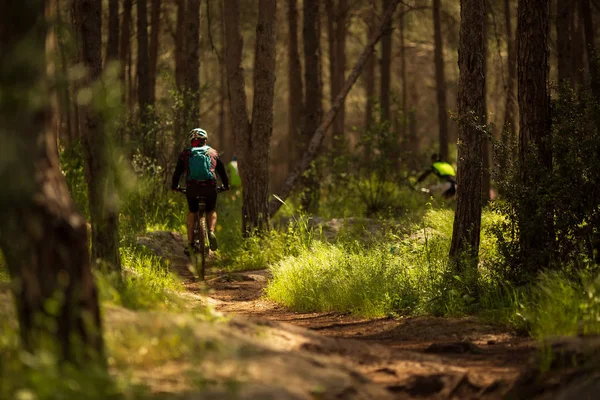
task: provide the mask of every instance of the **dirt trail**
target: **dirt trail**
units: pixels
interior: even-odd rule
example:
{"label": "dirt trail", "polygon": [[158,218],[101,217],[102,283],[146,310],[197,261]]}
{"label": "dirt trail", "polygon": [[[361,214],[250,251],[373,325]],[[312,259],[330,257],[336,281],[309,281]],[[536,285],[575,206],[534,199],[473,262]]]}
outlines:
{"label": "dirt trail", "polygon": [[299,332],[308,340],[285,344],[289,350],[342,359],[344,364],[385,389],[391,398],[406,399],[420,398],[437,399],[498,399],[503,397],[535,353],[535,342],[529,338],[518,336],[502,328],[483,323],[474,318],[438,318],[430,317],[361,319],[348,314],[334,313],[296,313],[274,303],[262,296],[270,275],[267,270],[241,272],[229,275],[211,271],[205,283],[195,282],[179,249],[165,250],[163,245],[161,252],[171,260],[171,268],[180,275],[188,291],[201,295],[216,311],[270,322],[274,324],[285,323],[306,329]]}
{"label": "dirt trail", "polygon": [[[533,354],[535,343],[529,338],[517,336],[503,329],[479,322],[473,318],[438,318],[430,317],[363,319],[340,313],[295,313],[262,297],[270,274],[266,269],[208,278],[207,284],[209,301],[217,311],[273,321],[289,323],[338,340],[335,346],[306,344],[303,349],[310,352],[341,355],[358,371],[374,382],[385,386],[389,391],[401,393],[400,398],[500,398],[516,379]],[[206,291],[206,286],[189,281],[186,285],[190,291]]]}

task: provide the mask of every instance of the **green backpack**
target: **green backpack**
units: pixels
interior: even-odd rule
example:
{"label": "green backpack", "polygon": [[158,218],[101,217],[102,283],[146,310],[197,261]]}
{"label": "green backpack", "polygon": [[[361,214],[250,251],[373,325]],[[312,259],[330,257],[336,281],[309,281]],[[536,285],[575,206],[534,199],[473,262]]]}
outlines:
{"label": "green backpack", "polygon": [[200,147],[194,147],[190,148],[191,154],[189,160],[189,173],[187,180],[203,181],[214,180],[216,179],[212,166],[212,158],[210,154],[211,147],[207,145]]}

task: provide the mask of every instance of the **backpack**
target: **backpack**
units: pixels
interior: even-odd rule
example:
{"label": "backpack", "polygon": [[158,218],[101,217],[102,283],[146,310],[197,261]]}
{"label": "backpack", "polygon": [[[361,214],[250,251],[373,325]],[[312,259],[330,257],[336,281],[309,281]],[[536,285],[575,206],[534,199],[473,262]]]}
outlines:
{"label": "backpack", "polygon": [[212,165],[211,148],[208,146],[204,146],[200,147],[194,147],[190,148],[189,167],[189,172],[187,180],[203,181],[214,180],[216,179]]}

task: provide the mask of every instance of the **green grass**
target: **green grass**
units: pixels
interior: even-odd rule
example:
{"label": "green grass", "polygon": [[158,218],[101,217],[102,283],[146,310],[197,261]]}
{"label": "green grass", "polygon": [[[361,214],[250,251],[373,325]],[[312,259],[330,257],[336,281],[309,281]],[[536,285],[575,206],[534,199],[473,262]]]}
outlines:
{"label": "green grass", "polygon": [[[121,249],[123,272],[122,279],[98,270],[94,271],[100,294],[104,333],[109,371],[99,365],[89,364],[83,369],[67,365],[57,366],[57,362],[50,353],[28,354],[20,348],[17,323],[12,297],[9,293],[0,293],[0,398],[23,399],[132,399],[163,398],[164,396],[150,394],[148,387],[136,383],[139,379],[132,379],[132,375],[159,368],[168,362],[187,362],[186,367],[181,367],[184,374],[194,366],[194,362],[214,346],[194,336],[190,326],[197,320],[214,319],[203,306],[191,307],[179,279],[168,270],[168,265],[146,250],[138,247],[126,247]],[[193,377],[201,377],[201,371],[194,370]]]}
{"label": "green grass", "polygon": [[426,213],[422,224],[415,226],[403,237],[389,236],[366,246],[362,241],[329,243],[316,240],[296,255],[291,255],[271,266],[274,277],[267,290],[268,297],[297,311],[347,311],[364,316],[381,316],[389,314],[412,314],[459,315],[477,311],[483,304],[490,305],[496,304],[501,290],[495,287],[493,274],[486,262],[497,257],[494,238],[486,229],[499,217],[491,213],[484,214],[480,256],[482,260],[476,279],[483,295],[470,292],[471,286],[453,274],[448,263],[448,253],[452,232],[453,212],[446,209],[431,210]]}
{"label": "green grass", "polygon": [[526,322],[533,337],[541,340],[552,336],[585,334],[590,335],[600,334],[600,275],[584,273],[578,279],[574,279],[562,273],[552,272],[540,274],[536,283],[528,289],[520,306],[519,314]]}
{"label": "green grass", "polygon": [[132,309],[178,309],[184,306],[180,294],[185,290],[178,278],[169,270],[167,262],[158,258],[150,251],[140,247],[126,247],[121,249],[121,256],[123,268],[122,279],[107,272],[96,271],[96,277],[100,291],[100,297],[102,301]]}

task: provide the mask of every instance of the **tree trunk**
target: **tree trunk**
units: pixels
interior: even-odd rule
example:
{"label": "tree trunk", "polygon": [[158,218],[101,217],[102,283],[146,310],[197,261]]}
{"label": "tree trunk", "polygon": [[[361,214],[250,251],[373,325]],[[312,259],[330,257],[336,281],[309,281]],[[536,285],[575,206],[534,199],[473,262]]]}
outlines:
{"label": "tree trunk", "polygon": [[401,119],[402,117],[402,126],[401,131],[404,139],[407,139],[407,134],[408,96],[407,74],[406,63],[406,49],[405,36],[406,30],[404,5],[401,5],[401,11],[399,19],[400,52],[400,71],[402,82],[401,102],[402,112]]}
{"label": "tree trunk", "polygon": [[[317,154],[321,146],[325,133],[333,122],[335,116],[349,92],[364,68],[377,43],[384,33],[385,26],[389,23],[400,0],[392,0],[392,4],[385,12],[381,20],[381,24],[370,39],[358,59],[354,67],[345,82],[338,96],[314,133],[302,158],[292,173],[286,179],[278,193],[280,199],[285,201],[293,189],[297,181],[310,166]],[[270,205],[270,213],[272,217],[281,206],[282,203],[278,200],[271,200]]]}
{"label": "tree trunk", "polygon": [[433,0],[434,41],[434,57],[436,81],[436,90],[438,110],[439,136],[439,154],[442,160],[448,161],[448,121],[447,108],[445,70],[444,62],[442,33],[441,20],[441,0]]}
{"label": "tree trunk", "polygon": [[[490,141],[486,135],[482,135],[481,141],[482,145],[481,151],[482,157],[482,179],[481,183],[482,195],[482,200],[484,204],[490,200],[491,180]],[[483,44],[484,50],[482,56],[482,66],[484,77],[488,75],[487,71],[488,43],[488,12],[489,4],[488,2],[484,2],[483,39]],[[483,124],[488,125],[487,100],[487,90],[484,82],[484,91],[482,109],[483,107]]]}
{"label": "tree trunk", "polygon": [[[306,103],[305,112],[305,120],[303,136],[304,148],[306,148],[308,142],[311,134],[316,130],[322,117],[322,83],[321,78],[320,55],[319,12],[319,8],[320,0],[303,0],[304,24],[303,29],[305,69],[305,99]],[[315,165],[311,170],[303,176],[303,190],[301,196],[301,204],[304,210],[309,213],[316,213],[318,209],[320,187]]]}
{"label": "tree trunk", "polygon": [[[327,13],[328,34],[330,63],[330,87],[331,103],[335,100],[345,80],[346,58],[345,48],[347,31],[346,22],[348,10],[348,5],[346,0],[338,0],[337,3],[333,0],[328,0],[325,2]],[[345,107],[342,108],[334,121],[332,131],[333,147],[336,151],[340,150],[344,142]]]}
{"label": "tree trunk", "polygon": [[511,7],[510,0],[504,0],[507,49],[507,66],[508,71],[505,92],[506,90],[506,102],[504,120],[504,129],[508,129],[510,140],[516,140],[516,107],[517,103],[515,97],[515,92],[517,80],[517,57],[515,49],[515,43],[512,26]]}
{"label": "tree trunk", "polygon": [[[337,59],[336,36],[336,14],[337,6],[335,0],[324,0],[327,18],[327,33],[329,56],[329,67],[330,89],[330,101],[333,102],[339,90],[338,84],[338,80],[336,76],[337,70]],[[334,148],[336,144],[332,143],[336,141],[335,137],[338,133],[336,124],[337,116],[333,124],[331,134],[331,141]]]}
{"label": "tree trunk", "polygon": [[480,238],[481,208],[482,154],[482,136],[477,127],[484,121],[485,76],[484,63],[484,39],[485,7],[484,2],[477,0],[461,0],[461,17],[459,47],[459,76],[458,99],[459,127],[458,166],[457,177],[457,201],[450,252],[450,257],[456,264],[459,271],[463,271],[468,266],[476,270]]}
{"label": "tree trunk", "polygon": [[[588,66],[590,73],[590,78],[592,93],[596,101],[600,102],[600,72],[598,66],[598,56],[596,48],[593,21],[593,15],[589,0],[579,0],[579,3],[584,25],[584,35],[587,52]],[[599,123],[599,130],[600,128],[600,121]]]}
{"label": "tree trunk", "polygon": [[120,76],[123,93],[122,97],[125,104],[127,89],[126,81],[127,79],[128,56],[130,53],[131,39],[130,41],[131,31],[132,7],[132,0],[124,0],[123,5],[123,16],[121,22],[121,33],[119,55],[120,64],[121,69]]}
{"label": "tree trunk", "polygon": [[185,29],[186,1],[184,0],[176,0],[177,4],[176,29],[175,40],[175,68],[176,84],[179,90],[183,90],[186,72],[186,68],[185,63],[186,59],[185,44]]}
{"label": "tree trunk", "polygon": [[[68,63],[65,48],[65,43],[66,39],[59,32],[58,34],[60,61],[60,72],[64,81],[60,86],[60,91],[59,95],[61,99],[61,107],[65,117],[60,117],[64,120],[65,124],[64,128],[68,137],[67,146],[74,144],[78,138],[78,130],[73,121],[74,119],[74,110],[77,106],[72,103],[71,86],[68,80]],[[60,2],[57,1],[56,18],[56,22],[58,26],[62,25],[63,21],[60,8]]]}
{"label": "tree trunk", "polygon": [[276,55],[276,17],[277,13],[276,0],[259,0],[259,14],[256,29],[256,38],[254,72],[254,90],[252,114],[252,131],[250,140],[244,142],[248,144],[244,165],[240,168],[242,180],[251,184],[244,186],[243,195],[243,219],[246,232],[258,231],[263,232],[270,228],[269,219],[269,170],[270,152],[264,149],[269,149],[273,126],[273,108],[274,98]]}
{"label": "tree trunk", "polygon": [[[18,154],[28,154],[28,157],[0,157],[0,183],[4,189],[0,201],[0,244],[11,276],[22,345],[29,352],[51,351],[60,359],[82,365],[91,359],[103,362],[103,344],[97,294],[88,256],[85,221],[76,211],[60,169],[56,145],[50,127],[55,116],[38,100],[45,97],[40,88],[40,82],[45,80],[43,12],[45,2],[38,0],[25,0],[0,4],[0,63],[5,73],[0,74],[0,86],[4,90],[0,100],[0,142]],[[29,50],[25,55],[22,51],[23,45]],[[57,306],[49,309],[50,303]]]}
{"label": "tree trunk", "polygon": [[185,121],[190,124],[190,129],[199,125],[200,121],[200,83],[199,79],[200,67],[200,0],[187,0],[186,12],[184,20],[185,30],[185,92],[184,96],[185,106]]}
{"label": "tree trunk", "polygon": [[108,3],[109,10],[108,23],[108,35],[106,51],[106,61],[113,61],[118,59],[119,55],[119,0],[109,0]]}
{"label": "tree trunk", "polygon": [[254,79],[253,122],[249,120],[246,105],[245,83],[242,62],[243,39],[241,34],[239,0],[230,0],[225,9],[226,54],[230,107],[240,174],[243,184],[243,214],[242,225],[243,233],[247,235],[256,232],[263,232],[269,228],[269,191],[268,187],[269,177],[269,144],[272,131],[275,75],[275,64],[276,0],[259,0],[259,14],[256,32]]}
{"label": "tree trunk", "polygon": [[572,7],[571,2],[562,0],[557,0],[557,11],[555,24],[556,26],[558,67],[558,82],[562,84],[565,81],[570,79],[572,75],[571,45],[570,30]]}
{"label": "tree trunk", "polygon": [[585,48],[584,25],[580,7],[575,7],[572,12],[571,28],[572,54],[571,56],[572,60],[572,72],[573,76],[572,79],[573,85],[578,92],[585,80],[584,73],[585,66],[584,63]]}
{"label": "tree trunk", "polygon": [[[338,14],[336,20],[336,70],[335,75],[337,79],[336,88],[336,97],[345,82],[346,64],[346,46],[348,10],[349,6],[347,0],[338,0]],[[345,141],[345,104],[343,104],[338,113],[334,122],[334,138],[336,137],[343,142]],[[331,97],[332,103],[336,98]]]}
{"label": "tree trunk", "polygon": [[301,152],[303,147],[303,142],[301,139],[303,131],[304,107],[304,98],[302,76],[302,69],[300,61],[298,39],[298,17],[297,0],[288,0],[288,7],[287,12],[289,32],[288,49],[288,84],[289,88],[288,107],[289,118],[288,133],[288,173],[290,172],[298,156]]}
{"label": "tree trunk", "polygon": [[219,59],[219,63],[220,69],[219,73],[220,79],[220,85],[219,89],[220,93],[219,106],[219,137],[220,147],[226,152],[233,152],[233,147],[228,139],[226,124],[226,112],[228,91],[227,84],[227,75],[225,59],[225,50],[226,46],[225,39],[224,13],[223,8],[225,3],[221,3],[220,24],[221,53]]}
{"label": "tree trunk", "polygon": [[[375,70],[377,57],[375,51],[371,54],[369,54],[365,69],[365,95],[366,99],[365,106],[365,129],[369,129],[373,123],[373,112],[375,107],[376,85],[375,81],[376,79],[376,72]],[[374,35],[376,30],[375,13],[371,11],[369,14],[367,22],[367,39],[371,38]]]}
{"label": "tree trunk", "polygon": [[[246,149],[243,142],[245,139],[250,137],[251,129],[250,121],[247,110],[247,100],[245,88],[244,70],[242,64],[243,40],[240,23],[239,0],[231,0],[224,9],[224,18],[226,45],[226,63],[230,110],[231,122],[234,137],[235,151],[238,158],[238,165],[242,164],[246,154]],[[244,180],[242,185],[246,186],[247,184]]]}
{"label": "tree trunk", "polygon": [[[390,121],[390,98],[391,84],[390,86],[391,74],[392,36],[392,23],[391,20],[385,28],[384,34],[381,40],[381,68],[380,95],[381,119],[383,121]],[[382,0],[383,10],[387,10],[391,2],[391,0]]]}
{"label": "tree trunk", "polygon": [[162,4],[162,0],[152,0],[151,19],[151,30],[149,54],[149,88],[150,104],[154,106],[156,99],[156,90],[157,68],[160,31],[160,21]]}
{"label": "tree trunk", "polygon": [[[336,76],[337,68],[336,31],[336,0],[324,0],[327,19],[327,33],[329,56],[329,66],[330,94],[331,102],[333,102],[335,98],[335,93],[339,91],[338,80]],[[325,143],[325,147],[331,146],[332,149],[337,147],[338,143],[336,137],[338,133],[336,130],[336,121],[334,121],[329,138],[328,143]]]}
{"label": "tree trunk", "polygon": [[[137,63],[137,90],[139,111],[141,126],[141,132],[146,132],[149,124],[149,119],[150,115],[148,111],[148,107],[151,103],[150,98],[149,58],[148,39],[147,4],[146,0],[137,0],[137,42],[138,46]],[[142,148],[146,148],[145,137],[141,140],[144,140]]]}
{"label": "tree trunk", "polygon": [[[111,165],[110,148],[110,135],[105,131],[100,113],[89,104],[80,104],[81,131],[83,151],[92,229],[92,260],[105,264],[110,268],[116,271],[120,271],[118,219],[119,211],[114,181],[115,172]],[[88,73],[86,83],[90,86],[101,79],[101,9],[100,2],[96,0],[76,0],[75,5],[76,26],[80,40],[80,60],[86,66]]]}
{"label": "tree trunk", "polygon": [[48,97],[51,111],[54,117],[52,126],[48,126],[54,136],[56,143],[67,142],[69,138],[64,135],[64,131],[61,127],[63,117],[61,99],[58,94],[58,87],[61,81],[60,73],[57,68],[59,46],[57,29],[58,23],[57,19],[58,4],[58,0],[46,0],[44,14],[49,26],[46,35],[45,55],[47,62],[47,77],[52,85],[56,86],[56,90],[52,90]]}
{"label": "tree trunk", "polygon": [[549,254],[553,245],[553,211],[548,203],[547,189],[541,183],[550,176],[552,169],[552,158],[550,138],[550,106],[548,88],[549,56],[548,43],[549,17],[549,7],[548,0],[520,0],[518,10],[518,71],[520,126],[519,144],[520,178],[527,197],[522,203],[519,216],[520,248],[523,264],[532,273],[549,264],[550,260]]}

